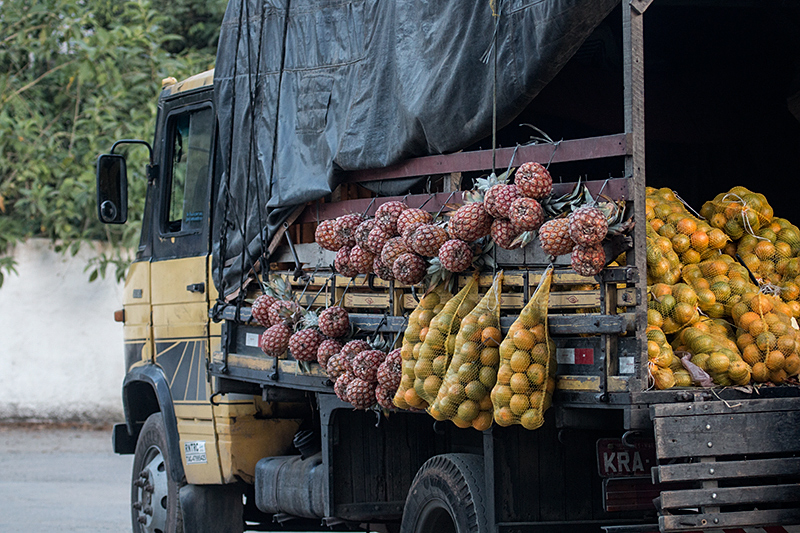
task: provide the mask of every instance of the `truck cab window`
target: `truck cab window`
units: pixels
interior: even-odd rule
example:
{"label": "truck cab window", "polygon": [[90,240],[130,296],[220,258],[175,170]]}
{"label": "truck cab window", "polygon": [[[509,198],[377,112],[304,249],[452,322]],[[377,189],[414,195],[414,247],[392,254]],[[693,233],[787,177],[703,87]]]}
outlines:
{"label": "truck cab window", "polygon": [[169,233],[201,231],[207,206],[207,198],[213,125],[213,111],[209,106],[169,117],[169,130],[171,134],[171,166],[169,170],[170,184],[167,193],[164,232]]}

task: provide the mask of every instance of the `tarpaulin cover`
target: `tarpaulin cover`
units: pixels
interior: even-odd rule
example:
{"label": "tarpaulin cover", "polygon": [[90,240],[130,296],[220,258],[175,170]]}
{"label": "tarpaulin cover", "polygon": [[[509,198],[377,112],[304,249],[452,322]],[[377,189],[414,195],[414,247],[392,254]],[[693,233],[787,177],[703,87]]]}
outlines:
{"label": "tarpaulin cover", "polygon": [[[491,134],[493,98],[497,101],[498,128],[512,121],[564,65],[619,0],[475,0],[471,1],[287,0],[230,0],[221,29],[215,71],[215,97],[223,175],[216,205],[213,249],[215,284],[223,295],[236,290],[267,242],[296,206],[321,198],[334,190],[343,170],[385,167],[411,157],[455,152]],[[496,28],[497,66],[496,98],[493,91],[495,75],[492,45]],[[220,280],[220,260],[224,265]]]}

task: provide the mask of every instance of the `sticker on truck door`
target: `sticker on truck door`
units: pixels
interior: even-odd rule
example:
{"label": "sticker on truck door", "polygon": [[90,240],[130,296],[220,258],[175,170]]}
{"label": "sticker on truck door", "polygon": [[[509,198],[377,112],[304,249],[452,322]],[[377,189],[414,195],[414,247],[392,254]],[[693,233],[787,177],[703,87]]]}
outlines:
{"label": "sticker on truck door", "polygon": [[198,464],[207,464],[207,458],[205,446],[205,441],[189,441],[184,443],[184,448],[186,463],[187,465]]}

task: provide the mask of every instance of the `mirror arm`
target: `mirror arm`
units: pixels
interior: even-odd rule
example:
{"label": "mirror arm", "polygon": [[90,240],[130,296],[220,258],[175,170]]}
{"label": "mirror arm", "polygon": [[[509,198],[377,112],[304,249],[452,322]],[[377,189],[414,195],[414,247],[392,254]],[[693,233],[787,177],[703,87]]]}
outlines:
{"label": "mirror arm", "polygon": [[116,147],[121,144],[140,144],[144,145],[148,148],[150,161],[147,167],[146,175],[147,177],[148,185],[152,185],[154,183],[158,173],[158,166],[154,163],[152,146],[148,142],[136,139],[122,139],[113,143],[110,153],[113,154]]}

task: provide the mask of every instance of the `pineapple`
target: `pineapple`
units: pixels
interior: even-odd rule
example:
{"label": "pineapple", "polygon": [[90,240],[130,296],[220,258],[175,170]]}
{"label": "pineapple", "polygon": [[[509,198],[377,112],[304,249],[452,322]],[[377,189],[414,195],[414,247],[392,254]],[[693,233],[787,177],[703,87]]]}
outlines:
{"label": "pineapple", "polygon": [[378,368],[376,374],[376,378],[379,385],[391,392],[393,396],[399,385],[402,375],[402,366],[401,349],[398,348],[388,353],[385,359]]}
{"label": "pineapple", "polygon": [[337,378],[334,384],[334,391],[339,399],[343,401],[348,402],[347,388],[352,381],[356,377],[350,372],[346,372]]}
{"label": "pineapple", "polygon": [[368,342],[364,340],[351,340],[342,347],[341,353],[344,358],[346,367],[350,370],[352,370],[352,360],[360,353],[372,349]]}
{"label": "pineapple", "polygon": [[573,212],[569,218],[569,232],[570,236],[575,243],[579,245],[586,246],[599,243],[605,238],[608,230],[608,225],[606,217],[602,211],[598,208],[593,206],[584,205]]}
{"label": "pineapple", "polygon": [[594,276],[601,272],[605,266],[606,258],[605,253],[601,244],[597,243],[586,246],[578,245],[573,248],[571,259],[571,264],[574,271],[579,274],[585,276]]}
{"label": "pineapple", "polygon": [[542,249],[546,253],[552,256],[558,256],[570,253],[575,244],[569,235],[569,222],[567,218],[557,218],[544,223],[539,230],[539,237]]}
{"label": "pineapple", "polygon": [[547,169],[540,164],[535,162],[528,162],[520,166],[517,170],[515,176],[515,183],[523,196],[534,199],[540,199],[544,198],[552,193],[552,178]]}
{"label": "pineapple", "polygon": [[319,316],[318,323],[320,331],[328,337],[335,338],[343,336],[349,332],[350,327],[349,314],[344,308],[337,306],[332,306],[322,311]]}
{"label": "pineapple", "polygon": [[402,237],[394,237],[389,240],[383,248],[380,255],[382,263],[387,267],[391,269],[393,266],[396,259],[401,255],[408,252],[409,250]]}
{"label": "pineapple", "polygon": [[490,233],[492,219],[491,215],[487,212],[482,202],[474,202],[462,206],[454,212],[449,221],[448,230],[449,234],[452,239],[459,239],[467,242],[471,242],[486,236]]}
{"label": "pineapple", "polygon": [[399,235],[403,235],[405,228],[409,225],[415,223],[429,224],[433,222],[433,216],[429,213],[421,209],[415,208],[409,208],[402,211],[398,217],[397,222],[397,232]]}
{"label": "pineapple", "polygon": [[334,339],[323,339],[318,348],[316,355],[317,361],[323,369],[327,369],[327,364],[330,358],[340,352],[342,347],[342,343]]}
{"label": "pineapple", "polygon": [[373,270],[376,275],[381,279],[385,281],[390,281],[394,279],[394,277],[391,268],[387,267],[383,262],[380,256],[378,255],[374,257],[373,266]]}
{"label": "pineapple", "polygon": [[346,386],[346,393],[347,399],[356,409],[365,410],[369,408],[376,403],[376,398],[375,394],[376,384],[360,378],[356,377]]}
{"label": "pineapple", "polygon": [[381,228],[376,226],[370,232],[367,239],[366,249],[375,254],[380,254],[386,243],[392,236]]}
{"label": "pineapple", "polygon": [[413,239],[414,235],[419,228],[425,225],[425,223],[419,222],[413,222],[406,225],[401,235],[404,243],[408,250],[411,250],[412,248]]}
{"label": "pineapple", "polygon": [[278,300],[269,307],[267,313],[270,325],[272,326],[287,322],[296,322],[299,317],[301,308],[298,304],[290,300]]}
{"label": "pineapple", "polygon": [[277,297],[267,294],[260,294],[254,301],[251,307],[251,315],[256,322],[265,327],[269,327],[270,325],[268,311],[269,307],[278,301]]}
{"label": "pineapple", "polygon": [[383,385],[377,384],[375,388],[375,394],[378,405],[385,409],[395,409],[395,406],[393,402],[393,399],[396,392],[396,386],[394,389],[388,388]]}
{"label": "pineapple", "polygon": [[372,272],[375,254],[361,248],[360,246],[356,245],[352,249],[349,255],[348,260],[349,266],[357,272],[363,274],[368,274]]}
{"label": "pineapple", "polygon": [[338,217],[334,222],[334,231],[338,236],[346,245],[351,247],[355,245],[355,238],[356,230],[361,223],[366,220],[362,214],[349,214]]}
{"label": "pineapple", "polygon": [[498,184],[489,188],[484,197],[484,205],[487,212],[492,216],[496,218],[507,218],[509,209],[513,201],[522,196],[517,186],[509,184]]}
{"label": "pineapple", "polygon": [[427,271],[427,263],[421,256],[414,253],[404,253],[397,258],[393,264],[392,271],[395,278],[402,283],[410,285],[415,285],[423,280]]}
{"label": "pineapple", "polygon": [[315,231],[315,242],[323,248],[332,251],[338,251],[341,247],[345,245],[345,241],[335,231],[335,220],[326,220],[319,223]]}
{"label": "pineapple", "polygon": [[379,227],[385,232],[391,235],[398,235],[397,225],[398,219],[401,213],[407,209],[407,207],[403,202],[397,201],[391,201],[383,204],[377,208],[375,216],[377,227]]}
{"label": "pineapple", "polygon": [[293,334],[289,340],[288,347],[293,358],[298,361],[314,361],[317,357],[317,351],[324,338],[320,332],[314,328],[310,328],[301,330]]}
{"label": "pineapple", "polygon": [[358,271],[350,265],[350,257],[353,247],[345,246],[338,251],[334,260],[334,267],[337,273],[345,277],[353,277],[357,275]]}
{"label": "pineapple", "polygon": [[435,257],[438,253],[439,248],[447,239],[447,233],[445,229],[440,226],[429,224],[423,224],[416,228],[410,238],[411,249],[418,254],[424,257]]}
{"label": "pineapple", "polygon": [[360,223],[357,227],[355,231],[354,236],[355,244],[360,247],[364,249],[369,249],[368,244],[368,237],[370,232],[375,226],[375,219],[369,219]]}
{"label": "pineapple", "polygon": [[336,353],[327,360],[326,371],[331,380],[336,380],[347,372],[346,358],[340,353]]}
{"label": "pineapple", "polygon": [[291,331],[287,325],[282,323],[268,327],[261,336],[260,345],[262,350],[267,356],[276,357],[282,356],[288,349]]}
{"label": "pineapple", "polygon": [[521,246],[521,242],[515,242],[520,233],[510,220],[505,218],[501,219],[497,219],[492,223],[490,236],[499,247],[510,250],[518,248]]}
{"label": "pineapple", "polygon": [[355,376],[370,382],[375,382],[377,379],[377,372],[379,367],[385,359],[387,354],[382,351],[370,349],[371,350],[365,350],[355,355],[351,363]]}
{"label": "pineapple", "polygon": [[447,241],[441,246],[438,256],[441,263],[442,267],[451,272],[462,272],[468,269],[472,264],[474,255],[468,243],[457,239],[452,239]]}
{"label": "pineapple", "polygon": [[537,230],[542,224],[544,220],[544,212],[538,201],[532,198],[526,197],[522,197],[513,201],[509,209],[509,218],[512,225],[520,232]]}

